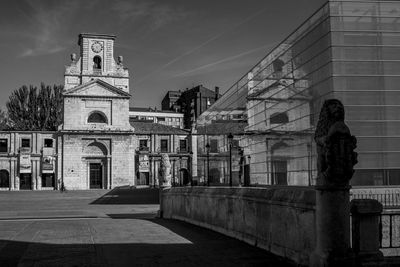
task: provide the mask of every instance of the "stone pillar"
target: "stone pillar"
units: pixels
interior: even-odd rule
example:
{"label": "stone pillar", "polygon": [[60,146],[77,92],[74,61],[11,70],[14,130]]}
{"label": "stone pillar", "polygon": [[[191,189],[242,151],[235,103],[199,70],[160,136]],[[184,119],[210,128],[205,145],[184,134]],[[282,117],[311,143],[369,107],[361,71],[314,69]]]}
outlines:
{"label": "stone pillar", "polygon": [[192,152],[191,163],[191,180],[193,185],[193,181],[197,181],[198,185],[200,181],[198,181],[197,164],[198,164],[197,159],[198,152],[197,149],[198,146],[197,141],[197,136],[195,131],[194,134],[191,135],[191,148]]}
{"label": "stone pillar", "polygon": [[15,160],[11,159],[10,164],[10,173],[9,171],[10,177],[10,184],[11,188],[9,189],[13,190],[16,190],[15,185],[16,185],[15,182],[16,177],[15,172]]}
{"label": "stone pillar", "polygon": [[350,244],[350,209],[349,192],[350,186],[344,187],[333,187],[320,185],[322,186],[316,186],[316,248],[314,252],[311,256],[311,266],[319,267],[338,266],[354,266],[354,255],[352,252]]}
{"label": "stone pillar", "polygon": [[352,236],[353,250],[356,256],[357,266],[379,266],[383,261],[383,255],[380,250],[380,236],[379,221],[383,208],[381,203],[376,200],[370,199],[356,199],[351,201],[352,225]]}
{"label": "stone pillar", "polygon": [[20,189],[20,185],[19,187],[20,184],[20,181],[19,176],[16,176],[15,179],[15,190],[19,190]]}
{"label": "stone pillar", "polygon": [[31,181],[32,185],[31,186],[32,190],[37,190],[37,178],[36,165],[36,161],[32,160],[31,161]]}
{"label": "stone pillar", "polygon": [[350,245],[350,202],[349,193],[350,187],[349,182],[353,175],[354,171],[353,167],[357,162],[357,155],[354,151],[357,141],[355,137],[351,135],[350,130],[344,122],[345,118],[345,113],[343,104],[338,99],[330,99],[325,101],[322,107],[314,137],[315,142],[317,146],[317,167],[318,171],[317,182],[315,187],[316,193],[316,249],[312,254],[310,260],[310,265],[314,267],[345,266],[355,266],[355,258]]}
{"label": "stone pillar", "polygon": [[40,169],[40,164],[38,164],[42,161],[35,161],[36,170],[37,184],[36,183],[37,187],[37,190],[41,190],[42,188],[42,175]]}
{"label": "stone pillar", "polygon": [[112,185],[111,178],[111,159],[109,156],[107,159],[107,189],[111,189]]}

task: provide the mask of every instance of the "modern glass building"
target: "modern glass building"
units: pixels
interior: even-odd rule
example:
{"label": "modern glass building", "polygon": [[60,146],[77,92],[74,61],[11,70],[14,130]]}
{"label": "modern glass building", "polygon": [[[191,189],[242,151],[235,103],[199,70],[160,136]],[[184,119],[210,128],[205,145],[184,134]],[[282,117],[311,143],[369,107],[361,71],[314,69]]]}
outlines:
{"label": "modern glass building", "polygon": [[[326,99],[335,98],[341,100],[345,107],[347,123],[352,133],[357,136],[359,161],[356,172],[352,180],[353,185],[379,186],[386,185],[400,185],[400,1],[347,1],[329,1],[325,4],[258,63],[226,92],[220,99],[198,118],[198,127],[202,129],[199,137],[199,151],[206,151],[205,147],[211,137],[207,133],[207,127],[212,128],[215,123],[226,123],[226,127],[220,127],[219,136],[227,136],[235,128],[234,140],[238,140],[239,148],[234,152],[242,158],[233,164],[241,165],[233,169],[238,170],[240,179],[247,177],[252,184],[274,184],[307,185],[315,184],[316,174],[316,150],[313,137],[322,104]],[[234,122],[247,124],[239,134]],[[199,153],[198,159],[204,159],[204,153]],[[225,164],[225,172],[229,164]]]}

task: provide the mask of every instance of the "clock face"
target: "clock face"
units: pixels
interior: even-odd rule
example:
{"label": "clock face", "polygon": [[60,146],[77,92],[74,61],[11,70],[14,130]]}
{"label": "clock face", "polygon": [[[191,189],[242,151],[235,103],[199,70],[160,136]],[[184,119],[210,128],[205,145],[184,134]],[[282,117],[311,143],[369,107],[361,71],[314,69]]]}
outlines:
{"label": "clock face", "polygon": [[93,43],[91,47],[92,51],[96,53],[98,53],[102,51],[103,47],[103,45],[99,42],[97,41]]}

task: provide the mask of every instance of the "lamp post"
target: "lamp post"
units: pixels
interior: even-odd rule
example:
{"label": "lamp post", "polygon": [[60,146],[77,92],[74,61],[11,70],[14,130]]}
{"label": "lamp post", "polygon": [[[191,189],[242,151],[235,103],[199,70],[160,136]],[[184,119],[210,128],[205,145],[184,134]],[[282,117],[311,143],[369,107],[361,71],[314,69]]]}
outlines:
{"label": "lamp post", "polygon": [[210,179],[209,170],[210,172],[209,163],[209,158],[210,146],[208,142],[207,142],[206,146],[207,160],[207,186],[210,186]]}
{"label": "lamp post", "polygon": [[246,178],[247,180],[244,182],[245,186],[249,186],[250,184],[250,172],[251,156],[249,155],[247,156],[248,160],[248,175],[246,174],[247,175]]}
{"label": "lamp post", "polygon": [[182,174],[182,170],[181,172],[182,168],[182,156],[179,156],[179,176],[180,186],[185,185],[183,179]]}
{"label": "lamp post", "polygon": [[230,161],[229,168],[229,186],[232,187],[232,145],[233,137],[232,133],[228,133],[230,134],[227,136],[229,144],[229,163]]}
{"label": "lamp post", "polygon": [[243,168],[244,162],[244,153],[243,149],[239,147],[239,153],[238,153],[240,158],[239,163],[239,186],[240,188],[243,184],[242,181],[242,177],[244,177],[244,166]]}

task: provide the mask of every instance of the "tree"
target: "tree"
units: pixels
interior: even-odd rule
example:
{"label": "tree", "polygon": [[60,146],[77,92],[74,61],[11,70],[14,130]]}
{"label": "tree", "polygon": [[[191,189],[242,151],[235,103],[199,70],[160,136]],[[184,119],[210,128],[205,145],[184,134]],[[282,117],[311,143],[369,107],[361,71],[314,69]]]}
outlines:
{"label": "tree", "polygon": [[2,110],[0,110],[0,131],[1,131],[9,129],[9,123],[7,113]]}
{"label": "tree", "polygon": [[9,98],[8,102],[6,104],[8,112],[10,129],[15,130],[48,130],[52,131],[57,130],[58,125],[62,124],[62,96],[63,86],[61,85],[47,86],[42,83],[38,91],[38,88],[31,85],[29,87],[23,86],[13,92]]}

